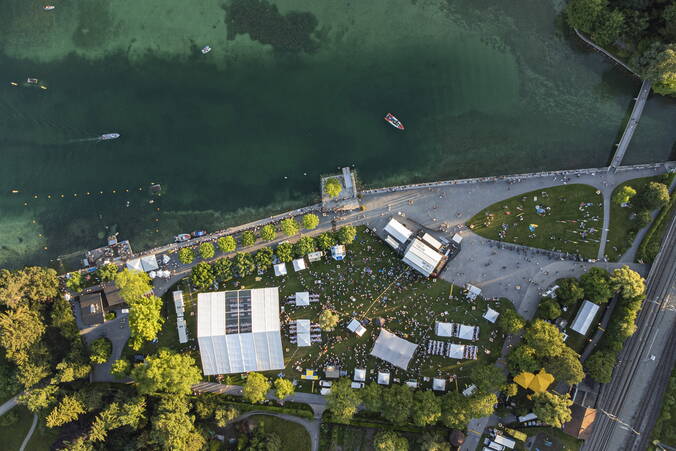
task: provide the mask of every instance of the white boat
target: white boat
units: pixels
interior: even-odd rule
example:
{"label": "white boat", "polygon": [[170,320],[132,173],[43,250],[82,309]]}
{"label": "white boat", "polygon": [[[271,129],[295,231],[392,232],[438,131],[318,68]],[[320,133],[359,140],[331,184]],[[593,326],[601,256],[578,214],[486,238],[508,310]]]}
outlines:
{"label": "white boat", "polygon": [[212,50],[210,46],[206,45],[201,49],[201,53],[203,54],[207,54],[208,53]]}
{"label": "white boat", "polygon": [[43,5],[43,10],[49,11],[50,10],[54,10],[55,8],[55,6],[51,5],[45,5],[44,7]]}
{"label": "white boat", "polygon": [[120,137],[120,134],[116,133],[107,133],[109,134],[104,134],[100,135],[98,139],[101,140],[109,140],[116,139]]}

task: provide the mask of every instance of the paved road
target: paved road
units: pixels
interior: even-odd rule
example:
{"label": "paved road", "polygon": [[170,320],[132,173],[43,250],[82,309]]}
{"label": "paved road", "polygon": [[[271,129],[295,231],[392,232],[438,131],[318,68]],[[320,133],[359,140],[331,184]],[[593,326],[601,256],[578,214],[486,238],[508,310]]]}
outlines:
{"label": "paved road", "polygon": [[266,415],[276,417],[302,425],[307,431],[311,439],[311,451],[319,451],[320,425],[321,421],[318,419],[310,420],[286,414],[267,411],[249,411],[239,416],[232,421],[235,422],[256,415]]}
{"label": "paved road", "polygon": [[[111,341],[112,345],[111,356],[106,363],[94,365],[92,373],[90,375],[90,380],[94,382],[119,382],[119,380],[113,377],[110,372],[112,367],[112,363],[119,359],[126,344],[130,336],[130,331],[128,323],[128,314],[122,314],[118,312],[118,316],[115,319],[93,327],[82,330],[80,333],[84,338],[88,345],[100,337],[106,337]],[[76,312],[78,311],[76,306]]]}
{"label": "paved road", "polygon": [[656,413],[660,406],[658,402],[645,402],[666,384],[669,373],[664,367],[671,367],[674,356],[673,343],[670,336],[676,323],[676,309],[674,305],[676,294],[676,214],[671,220],[663,243],[662,250],[655,260],[647,279],[647,296],[637,321],[637,331],[627,342],[619,357],[619,361],[614,370],[611,382],[603,386],[597,405],[599,411],[592,435],[584,444],[584,450],[632,450],[645,448]]}
{"label": "paved road", "polygon": [[644,80],[641,87],[633,107],[632,112],[611,162],[609,169],[613,170],[618,167],[621,163],[638,124],[652,86],[650,81]]}

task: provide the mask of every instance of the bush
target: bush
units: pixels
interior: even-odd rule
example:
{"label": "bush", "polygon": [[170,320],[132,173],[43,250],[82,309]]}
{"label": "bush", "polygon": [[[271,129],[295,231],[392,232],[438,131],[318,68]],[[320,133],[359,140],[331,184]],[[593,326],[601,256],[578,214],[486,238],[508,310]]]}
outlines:
{"label": "bush", "polygon": [[101,337],[92,342],[90,350],[91,351],[90,358],[91,362],[95,364],[102,364],[106,362],[110,357],[112,350],[112,344],[106,337]]}
{"label": "bush", "polygon": [[676,205],[676,196],[672,196],[670,201],[668,207],[662,209],[640,244],[636,254],[637,261],[645,263],[652,263],[659,252],[666,225],[671,214]]}
{"label": "bush", "polygon": [[643,210],[636,214],[635,221],[636,225],[638,229],[641,229],[649,225],[652,220],[651,212],[647,210]]}
{"label": "bush", "polygon": [[193,250],[189,248],[181,248],[178,252],[178,258],[181,263],[186,264],[191,264],[194,260],[195,256]]}
{"label": "bush", "polygon": [[116,317],[116,316],[115,312],[112,311],[105,314],[105,320],[110,321],[115,319]]}
{"label": "bush", "polygon": [[212,258],[215,254],[215,250],[213,244],[209,242],[205,242],[205,243],[200,244],[199,249],[200,256],[204,259],[208,259]]}
{"label": "bush", "polygon": [[634,199],[633,204],[640,208],[648,210],[652,210],[666,206],[669,202],[670,198],[668,187],[664,184],[656,182],[649,182],[638,194]]}

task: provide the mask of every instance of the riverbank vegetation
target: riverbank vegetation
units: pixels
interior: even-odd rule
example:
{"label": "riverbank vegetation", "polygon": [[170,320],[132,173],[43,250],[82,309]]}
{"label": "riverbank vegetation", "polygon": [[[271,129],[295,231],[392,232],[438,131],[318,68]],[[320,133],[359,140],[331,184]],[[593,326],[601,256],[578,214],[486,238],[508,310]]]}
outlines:
{"label": "riverbank vegetation", "polygon": [[651,227],[644,237],[637,251],[636,260],[645,263],[652,263],[660,250],[663,237],[666,232],[666,228],[676,206],[676,195],[672,194],[668,205],[664,206],[656,218]]}
{"label": "riverbank vegetation", "polygon": [[[676,367],[671,374],[668,385],[663,397],[663,403],[661,411],[654,428],[652,432],[652,441],[657,440],[665,444],[671,444],[676,443]],[[650,448],[654,450],[659,448]]]}
{"label": "riverbank vegetation", "polygon": [[568,23],[573,27],[589,35],[594,42],[622,59],[643,77],[652,81],[654,91],[663,95],[676,96],[676,4],[659,0],[638,1],[634,0],[571,0],[568,4],[565,12]]}
{"label": "riverbank vegetation", "polygon": [[593,259],[597,257],[603,222],[603,211],[602,198],[595,188],[589,185],[573,184],[533,191],[509,198],[486,207],[470,219],[467,224],[476,233],[485,238],[533,247],[579,255],[587,259]]}

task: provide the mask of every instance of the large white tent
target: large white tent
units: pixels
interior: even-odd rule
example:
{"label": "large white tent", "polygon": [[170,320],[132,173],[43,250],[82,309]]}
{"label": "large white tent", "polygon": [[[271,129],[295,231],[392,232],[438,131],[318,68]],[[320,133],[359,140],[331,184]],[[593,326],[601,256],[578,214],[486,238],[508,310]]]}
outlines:
{"label": "large white tent", "polygon": [[482,290],[479,288],[473,285],[468,283],[466,287],[468,291],[467,297],[472,300],[476,299],[475,298],[481,294]]}
{"label": "large white tent", "polygon": [[209,375],[284,369],[284,363],[280,331],[278,290],[276,287],[247,290],[199,293],[198,300],[197,336],[204,374]]}
{"label": "large white tent", "polygon": [[311,303],[310,302],[309,292],[305,291],[307,292],[296,292],[295,295],[295,305],[298,306],[307,306]]}
{"label": "large white tent", "polygon": [[479,326],[471,326],[460,324],[458,334],[458,338],[469,340],[477,340],[479,333]]}
{"label": "large white tent", "polygon": [[401,243],[405,243],[409,239],[413,232],[398,221],[396,219],[392,218],[387,224],[383,230]]}
{"label": "large white tent", "polygon": [[306,319],[297,319],[296,322],[297,346],[300,347],[306,347],[311,345],[311,341],[310,332],[311,327],[310,320]]}
{"label": "large white tent", "polygon": [[407,264],[412,267],[425,276],[428,277],[432,274],[443,257],[443,255],[439,253],[434,249],[415,237],[408,245],[404,254],[403,261]]}
{"label": "large white tent", "polygon": [[383,328],[382,328],[371,352],[372,355],[388,362],[395,366],[406,370],[411,359],[417,347],[417,345],[401,338]]}
{"label": "large white tent", "polygon": [[465,345],[462,345],[450,343],[448,344],[447,353],[448,357],[456,359],[463,359],[464,357]]}
{"label": "large white tent", "polygon": [[587,300],[585,300],[576,315],[570,328],[574,331],[584,335],[586,334],[589,328],[599,309],[599,306]]}
{"label": "large white tent", "polygon": [[353,380],[359,382],[364,382],[366,379],[366,369],[360,368],[356,368],[354,372],[354,376]]}
{"label": "large white tent", "polygon": [[142,257],[141,260],[141,264],[143,268],[144,271],[147,272],[154,271],[159,269],[159,264],[158,266],[157,260],[154,254],[152,255],[147,255]]}

